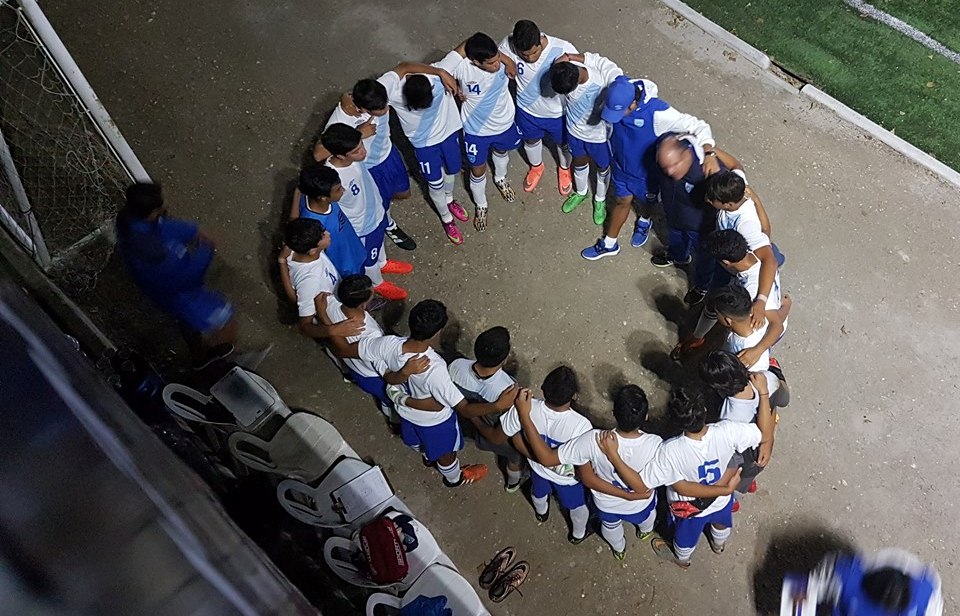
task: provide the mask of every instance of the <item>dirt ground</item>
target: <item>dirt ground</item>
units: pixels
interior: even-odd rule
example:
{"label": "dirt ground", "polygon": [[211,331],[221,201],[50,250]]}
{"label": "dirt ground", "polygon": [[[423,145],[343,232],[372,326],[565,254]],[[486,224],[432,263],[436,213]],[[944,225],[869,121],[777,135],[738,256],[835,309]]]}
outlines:
{"label": "dirt ground", "polygon": [[[952,503],[960,502],[960,488],[947,471],[959,465],[960,422],[951,401],[957,393],[959,340],[956,245],[960,217],[956,191],[744,61],[653,1],[580,3],[558,0],[541,10],[521,14],[510,1],[422,3],[358,0],[350,3],[131,1],[73,2],[46,0],[44,9],[150,173],[164,184],[171,212],[200,221],[219,239],[219,260],[211,281],[237,301],[248,346],[277,345],[261,369],[292,405],[309,407],[331,419],[359,452],[374,457],[467,577],[503,545],[515,545],[534,570],[520,595],[490,609],[494,614],[726,614],[776,611],[782,571],[809,563],[832,546],[906,547],[940,568],[949,607],[960,579]],[[745,497],[729,551],[719,557],[701,545],[688,572],[657,562],[649,548],[628,535],[628,558],[619,564],[599,537],[571,547],[560,515],[539,528],[525,498],[505,494],[497,476],[464,490],[450,491],[385,429],[366,397],[342,383],[315,344],[299,336],[282,317],[271,277],[272,251],[295,170],[338,94],[360,77],[375,76],[402,59],[433,60],[479,28],[500,39],[518,18],[532,18],[546,31],[616,60],[629,74],[655,79],[665,100],[712,123],[720,146],[742,159],[772,218],[774,238],[788,257],[781,280],[796,301],[788,335],[776,350],[792,386],[793,402],[782,414],[772,465],[760,476],[761,491]],[[414,253],[390,252],[413,262],[418,270],[405,283],[414,299],[443,299],[460,329],[458,349],[469,353],[474,335],[492,325],[506,325],[512,332],[521,381],[535,387],[559,362],[573,366],[583,378],[583,402],[600,423],[610,423],[609,386],[626,380],[644,386],[659,414],[672,376],[664,357],[676,339],[686,282],[681,271],[654,269],[648,259],[658,242],[591,264],[577,254],[598,236],[587,208],[562,216],[551,170],[540,187],[511,206],[491,196],[491,226],[483,235],[467,228],[465,245],[454,248],[442,235],[435,217],[419,196],[396,206],[395,217],[421,244]],[[137,302],[116,302],[126,281],[109,271],[92,301],[93,316],[110,334],[138,324],[134,340],[157,353],[180,349],[175,330]],[[514,156],[510,178],[519,187],[525,166]],[[492,457],[469,448],[461,459],[492,462]]]}

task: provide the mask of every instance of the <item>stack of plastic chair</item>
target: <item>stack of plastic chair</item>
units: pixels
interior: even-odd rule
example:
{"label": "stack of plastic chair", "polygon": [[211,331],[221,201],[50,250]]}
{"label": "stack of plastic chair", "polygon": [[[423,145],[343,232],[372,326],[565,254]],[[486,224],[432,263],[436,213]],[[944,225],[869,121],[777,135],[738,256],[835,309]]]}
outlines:
{"label": "stack of plastic chair", "polygon": [[384,616],[383,610],[378,608],[388,608],[391,614],[397,613],[404,608],[410,609],[417,601],[430,603],[445,598],[445,607],[451,610],[453,616],[490,616],[490,614],[469,582],[460,575],[456,569],[444,564],[437,563],[429,566],[423,571],[402,597],[398,597],[380,592],[372,594],[368,599],[366,609],[366,616]]}

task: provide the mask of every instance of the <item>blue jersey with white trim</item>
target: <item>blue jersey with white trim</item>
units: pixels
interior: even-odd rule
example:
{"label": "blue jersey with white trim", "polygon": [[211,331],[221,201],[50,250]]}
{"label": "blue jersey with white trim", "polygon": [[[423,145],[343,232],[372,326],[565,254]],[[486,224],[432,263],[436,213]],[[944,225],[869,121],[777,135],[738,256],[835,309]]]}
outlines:
{"label": "blue jersey with white trim", "polygon": [[[609,142],[616,172],[639,178],[646,178],[651,163],[650,151],[655,145],[659,136],[654,126],[654,114],[671,108],[667,103],[644,92],[641,101],[636,109],[627,115],[619,122],[613,124]],[[642,86],[642,80],[632,80],[637,86]]]}
{"label": "blue jersey with white trim", "polygon": [[299,205],[299,217],[304,218],[312,218],[322,223],[331,236],[331,245],[324,251],[341,276],[363,273],[363,264],[366,259],[366,250],[349,220],[342,210],[337,202],[331,203],[331,210],[326,214],[320,214],[308,208],[306,195],[301,195]]}

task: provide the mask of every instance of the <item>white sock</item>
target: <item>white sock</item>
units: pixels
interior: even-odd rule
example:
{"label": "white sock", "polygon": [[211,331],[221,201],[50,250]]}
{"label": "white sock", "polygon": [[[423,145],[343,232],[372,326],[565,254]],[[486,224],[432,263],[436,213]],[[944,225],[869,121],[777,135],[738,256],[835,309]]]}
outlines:
{"label": "white sock", "polygon": [[653,531],[656,518],[656,509],[654,508],[643,522],[639,526],[640,532],[647,533]]}
{"label": "white sock", "polygon": [[453,193],[456,179],[456,175],[452,174],[450,175],[445,175],[443,179],[443,191],[446,195],[446,203],[449,203],[454,200]]}
{"label": "white sock", "polygon": [[455,459],[453,463],[446,467],[437,464],[437,469],[447,481],[449,484],[457,484],[461,479],[462,475],[459,459]]}
{"label": "white sock", "polygon": [[597,172],[597,185],[595,195],[595,199],[599,201],[605,201],[609,182],[610,172],[610,168],[608,167]]}
{"label": "white sock", "polygon": [[608,236],[605,236],[603,239],[604,247],[609,249],[614,247],[617,242],[617,238]]}
{"label": "white sock", "polygon": [[685,548],[678,547],[674,543],[673,550],[677,559],[683,561],[688,562],[691,558],[692,554],[695,550],[696,546]]}
{"label": "white sock", "polygon": [[717,321],[717,316],[715,312],[710,310],[705,307],[702,311],[699,318],[693,334],[694,338],[704,338],[709,331],[713,328]]}
{"label": "white sock", "polygon": [[569,511],[572,525],[572,536],[577,539],[585,537],[586,532],[586,528],[589,518],[589,508],[585,504]]}
{"label": "white sock", "polygon": [[535,167],[541,165],[543,161],[542,151],[543,152],[542,140],[538,140],[532,144],[525,142],[524,145],[524,150],[527,156],[530,166]]}
{"label": "white sock", "polygon": [[470,178],[470,191],[474,199],[475,203],[478,207],[487,207],[486,189],[487,179],[485,174],[479,177],[475,177],[471,173]]}
{"label": "white sock", "polygon": [[521,479],[522,475],[521,470],[512,470],[508,468],[506,469],[507,481],[508,485],[515,485],[519,483]]}
{"label": "white sock", "polygon": [[378,286],[384,281],[381,270],[382,266],[377,263],[371,266],[365,267],[364,272],[371,280],[374,287]]}
{"label": "white sock", "polygon": [[548,512],[549,504],[549,495],[541,497],[531,496],[532,503],[537,514],[542,515],[546,514]]}
{"label": "white sock", "polygon": [[610,545],[615,552],[624,552],[626,545],[626,540],[624,534],[622,522],[618,521],[612,524],[604,521],[601,527],[601,533],[603,537]]}
{"label": "white sock", "polygon": [[393,229],[397,227],[397,224],[392,217],[391,211],[389,209],[385,211],[385,216],[388,222],[387,229]]}
{"label": "white sock", "polygon": [[567,169],[571,166],[572,162],[572,154],[568,145],[564,144],[559,147],[558,156],[559,154],[559,164],[561,168]]}
{"label": "white sock", "polygon": [[392,418],[392,408],[384,403],[379,403],[379,407],[382,414],[389,420]]}
{"label": "white sock", "polygon": [[651,224],[651,219],[646,217],[640,216],[638,216],[637,224],[641,223],[647,225]]}
{"label": "white sock", "polygon": [[712,525],[710,525],[710,531],[714,544],[721,547],[729,538],[732,532],[732,528],[728,527],[723,529],[718,529]]}
{"label": "white sock", "polygon": [[574,184],[577,193],[581,195],[586,195],[589,188],[589,172],[590,168],[588,164],[581,166],[575,166],[573,170]]}
{"label": "white sock", "polygon": [[492,155],[492,159],[494,172],[494,178],[497,182],[506,178],[509,161],[509,155],[506,153],[499,153],[495,150]]}
{"label": "white sock", "polygon": [[453,221],[453,217],[446,205],[448,203],[446,195],[444,191],[444,186],[442,182],[433,182],[428,185],[428,193],[435,209],[439,215],[443,223],[449,223]]}

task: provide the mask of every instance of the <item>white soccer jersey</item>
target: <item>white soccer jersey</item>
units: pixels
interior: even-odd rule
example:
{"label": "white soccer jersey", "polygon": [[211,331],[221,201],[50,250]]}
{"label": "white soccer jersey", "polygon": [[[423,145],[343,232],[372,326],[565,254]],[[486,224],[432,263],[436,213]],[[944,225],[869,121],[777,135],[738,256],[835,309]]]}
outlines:
{"label": "white soccer jersey", "polygon": [[[667,496],[669,502],[695,500],[676,493],[670,486],[680,481],[698,482],[705,485],[714,485],[722,476],[734,452],[742,452],[758,446],[762,437],[759,428],[754,424],[729,421],[720,421],[707,427],[707,431],[700,440],[681,435],[664,441],[654,461],[640,472],[646,486],[650,487],[668,485]],[[708,515],[725,507],[731,495],[716,498],[712,504],[700,513],[697,517]]]}
{"label": "white soccer jersey", "polygon": [[[728,397],[723,401],[720,412],[720,419],[743,423],[749,423],[753,422],[759,407],[760,397],[755,387],[750,383],[753,396],[749,399],[741,399],[733,397]],[[775,375],[768,371],[763,372],[767,382],[768,393],[771,395],[779,389],[780,381]]]}
{"label": "white soccer jersey", "polygon": [[[425,372],[411,376],[404,385],[407,394],[414,399],[432,398],[445,407],[439,412],[422,411],[396,404],[397,413],[404,419],[420,426],[430,426],[437,425],[447,420],[454,412],[454,408],[464,400],[464,396],[450,378],[446,363],[431,347],[424,354],[429,360],[429,366]],[[408,338],[395,336],[384,336],[377,338],[364,338],[359,341],[358,350],[361,359],[385,367],[386,371],[397,372],[402,369],[407,360],[417,355],[412,353],[404,353],[402,347]]]}
{"label": "white soccer jersey", "polygon": [[[369,377],[381,376],[387,371],[385,365],[381,363],[377,364],[354,358],[342,358],[342,362],[360,376]],[[364,330],[358,335],[346,337],[347,343],[353,343],[365,338],[378,338],[384,335],[380,326],[369,312],[364,312]],[[340,302],[333,298],[328,298],[326,312],[331,322],[335,324],[347,320]]]}
{"label": "white soccer jersey", "polygon": [[[588,72],[587,82],[578,85],[575,89],[566,95],[566,124],[568,132],[575,137],[589,143],[604,143],[607,139],[607,126],[600,118],[598,107],[598,98],[606,87],[618,76],[624,72],[614,63],[601,55],[589,52],[584,54],[584,67]],[[652,95],[656,96],[656,85]]]}
{"label": "white soccer jersey", "polygon": [[[742,272],[737,272],[736,277],[739,282],[747,291],[751,298],[756,298],[759,291],[759,287],[761,263],[758,258],[756,263],[746,270]],[[779,270],[775,273],[775,279],[765,305],[765,310],[778,310],[781,306],[781,294]]]}
{"label": "white soccer jersey", "polygon": [[[408,108],[402,94],[402,87],[408,77],[401,78],[396,72],[389,71],[377,79],[386,88],[389,104],[397,114],[404,133],[414,147],[422,148],[439,144],[462,127],[459,110],[454,96],[446,91],[440,78],[432,75],[425,75],[432,85],[433,103],[428,109],[412,110]],[[431,66],[439,66],[438,62]]]}
{"label": "white soccer jersey", "polygon": [[351,116],[344,111],[339,102],[327,122],[326,127],[339,123],[358,128],[372,118],[372,123],[376,128],[376,132],[373,136],[363,139],[364,146],[367,151],[367,157],[361,163],[369,169],[385,161],[390,152],[392,147],[390,135],[389,112],[377,117],[363,112],[358,116]]}
{"label": "white soccer jersey", "polygon": [[339,206],[353,226],[358,236],[362,238],[374,231],[381,223],[385,214],[382,201],[382,196],[369,170],[360,162],[354,162],[345,167],[334,166],[329,159],[326,165],[338,172],[344,191],[339,201]]}
{"label": "white soccer jersey", "polygon": [[[530,417],[542,439],[552,448],[556,448],[587,432],[591,431],[592,425],[584,416],[571,409],[564,411],[555,411],[549,408],[542,399],[532,398]],[[533,460],[529,460],[530,468],[543,478],[560,485],[577,485],[577,478],[559,474],[553,470]],[[509,437],[521,432],[522,428],[516,408],[511,408],[500,419],[501,427],[504,433]]]}
{"label": "white soccer jersey", "polygon": [[[475,361],[465,358],[460,358],[452,362],[448,368],[451,379],[469,401],[474,402],[495,402],[503,392],[515,383],[514,379],[501,369],[489,377],[479,377],[474,369]],[[492,426],[499,425],[499,419],[502,413],[496,414],[484,415],[481,419]]]}
{"label": "white soccer jersey", "polygon": [[340,281],[340,276],[335,267],[325,253],[321,252],[317,260],[305,263],[295,261],[293,255],[287,257],[288,269],[292,285],[297,295],[298,315],[304,317],[317,315],[314,300],[322,292],[333,294]]}
{"label": "white soccer jersey", "polygon": [[465,98],[461,106],[461,115],[464,131],[468,134],[476,136],[492,136],[501,134],[513,125],[515,118],[515,106],[508,88],[508,80],[503,63],[495,74],[488,72],[476,66],[472,62],[455,51],[451,51],[446,57],[436,64],[456,77]]}
{"label": "white soccer jersey", "polygon": [[[762,339],[766,333],[769,326],[769,322],[764,318],[764,322],[759,329],[755,331],[746,337],[742,337],[731,330],[728,334],[727,338],[724,343],[723,349],[734,354],[738,354],[742,350],[755,347]],[[748,371],[755,372],[768,370],[770,365],[769,360],[769,350],[768,348],[752,366],[748,366]]]}
{"label": "white soccer jersey", "polygon": [[762,230],[759,216],[753,201],[748,198],[736,211],[717,210],[717,230],[734,229],[744,237],[751,252],[770,244],[770,240]]}
{"label": "white soccer jersey", "polygon": [[516,63],[516,103],[518,107],[531,115],[541,118],[560,118],[564,113],[562,97],[554,92],[550,86],[548,73],[555,60],[564,53],[577,54],[577,50],[572,44],[562,39],[542,34],[548,41],[536,62],[530,63],[523,59],[511,45],[509,36],[504,38],[498,48]]}
{"label": "white soccer jersey", "polygon": [[[559,447],[557,453],[561,463],[578,466],[590,463],[598,477],[629,492],[629,487],[615,472],[613,466],[600,449],[596,441],[599,430],[592,430]],[[659,436],[644,433],[638,438],[630,439],[617,435],[619,455],[626,464],[638,472],[654,458],[662,442]],[[618,514],[632,514],[642,512],[652,501],[654,494],[650,498],[632,501],[591,490],[595,502],[598,508],[606,512]]]}

